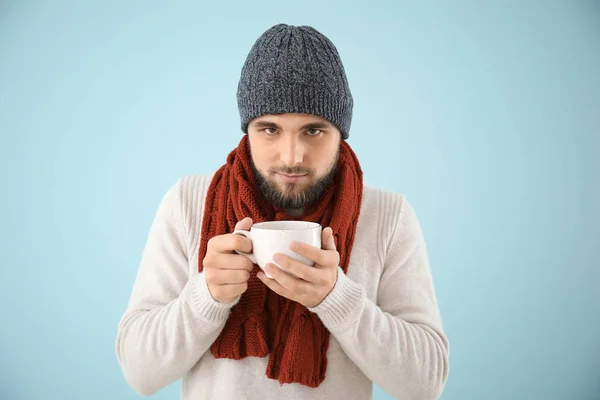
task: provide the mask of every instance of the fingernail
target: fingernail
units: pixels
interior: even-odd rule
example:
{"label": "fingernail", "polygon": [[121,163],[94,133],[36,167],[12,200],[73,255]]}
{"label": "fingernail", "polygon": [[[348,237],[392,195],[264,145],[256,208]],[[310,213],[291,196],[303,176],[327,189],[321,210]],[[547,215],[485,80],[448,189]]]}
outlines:
{"label": "fingernail", "polygon": [[290,249],[295,250],[297,249],[298,245],[299,244],[295,241],[292,241],[290,244]]}

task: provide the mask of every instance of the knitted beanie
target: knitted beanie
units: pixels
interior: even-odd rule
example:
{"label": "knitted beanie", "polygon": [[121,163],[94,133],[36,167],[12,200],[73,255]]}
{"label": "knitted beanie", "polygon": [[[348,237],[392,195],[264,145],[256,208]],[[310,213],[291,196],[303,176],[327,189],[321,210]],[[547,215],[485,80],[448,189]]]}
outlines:
{"label": "knitted beanie", "polygon": [[246,134],[249,121],[262,115],[284,113],[302,113],[316,115],[328,120],[340,130],[343,140],[348,139],[352,116],[353,101],[342,62],[335,46],[329,39],[311,26],[292,26],[285,24],[277,24],[266,31],[254,43],[242,69],[237,92],[237,99],[241,122],[241,129]]}

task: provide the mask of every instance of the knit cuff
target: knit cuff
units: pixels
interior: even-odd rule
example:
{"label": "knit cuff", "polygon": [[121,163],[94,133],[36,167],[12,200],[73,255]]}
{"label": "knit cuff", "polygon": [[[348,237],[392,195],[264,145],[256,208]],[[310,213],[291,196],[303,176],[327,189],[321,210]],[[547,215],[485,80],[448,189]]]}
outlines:
{"label": "knit cuff", "polygon": [[366,294],[363,287],[346,276],[342,269],[338,267],[337,281],[333,289],[325,299],[315,307],[307,309],[317,314],[327,329],[333,332],[341,332],[353,323],[359,318],[364,307],[364,303],[366,299]]}
{"label": "knit cuff", "polygon": [[238,303],[241,297],[239,295],[234,301],[227,303],[221,303],[213,298],[209,290],[203,273],[197,273],[189,282],[190,287],[188,298],[199,316],[210,321],[220,322],[226,320],[232,307]]}

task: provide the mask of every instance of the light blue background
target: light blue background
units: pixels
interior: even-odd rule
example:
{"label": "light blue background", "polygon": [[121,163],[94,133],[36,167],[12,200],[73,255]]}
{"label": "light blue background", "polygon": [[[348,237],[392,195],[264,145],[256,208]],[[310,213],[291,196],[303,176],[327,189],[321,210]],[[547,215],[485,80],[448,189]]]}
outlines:
{"label": "light blue background", "polygon": [[[600,399],[600,190],[600,3],[596,1],[508,1],[394,2],[303,1],[191,2],[84,2],[0,1],[1,260],[0,279],[0,399],[140,399],[123,379],[113,350],[117,324],[127,302],[148,229],[163,193],[181,175],[216,170],[240,138],[235,92],[241,66],[254,40],[274,23],[311,24],[333,40],[342,56],[356,103],[350,141],[361,161],[367,183],[405,193],[416,208],[427,239],[438,297],[451,347],[451,369],[443,400],[568,399]],[[155,399],[178,399],[179,383],[162,390]],[[376,387],[376,400],[391,398]]]}

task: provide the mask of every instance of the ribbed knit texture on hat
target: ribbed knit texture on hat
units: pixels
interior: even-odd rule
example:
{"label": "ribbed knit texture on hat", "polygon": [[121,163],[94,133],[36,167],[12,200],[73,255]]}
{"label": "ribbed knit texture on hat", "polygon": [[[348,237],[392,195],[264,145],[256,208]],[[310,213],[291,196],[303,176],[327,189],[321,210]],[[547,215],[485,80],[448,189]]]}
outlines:
{"label": "ribbed knit texture on hat", "polygon": [[344,140],[348,138],[352,119],[353,100],[349,87],[345,71],[336,47],[330,40],[314,28],[309,26],[292,26],[285,24],[278,24],[267,30],[256,40],[243,66],[237,92],[237,99],[241,122],[241,130],[247,134],[248,122],[261,115],[284,113],[302,113],[320,116],[334,124],[340,131]]}

